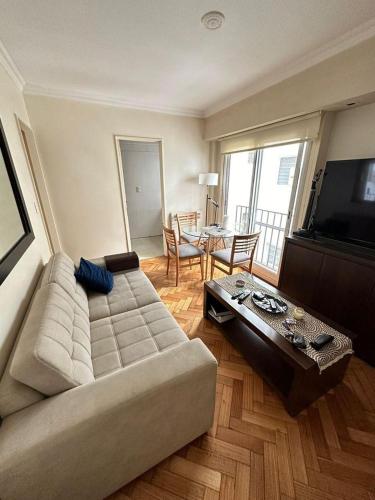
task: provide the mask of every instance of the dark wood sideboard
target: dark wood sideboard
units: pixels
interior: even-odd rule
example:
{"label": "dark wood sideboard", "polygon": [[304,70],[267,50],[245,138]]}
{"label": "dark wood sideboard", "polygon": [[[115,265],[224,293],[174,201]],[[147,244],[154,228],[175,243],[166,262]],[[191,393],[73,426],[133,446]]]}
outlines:
{"label": "dark wood sideboard", "polygon": [[330,319],[345,330],[355,335],[354,346],[355,354],[375,367],[375,257],[369,254],[365,255],[361,251],[350,250],[343,246],[294,236],[285,238],[285,248],[280,273],[279,287],[281,291],[317,312]]}

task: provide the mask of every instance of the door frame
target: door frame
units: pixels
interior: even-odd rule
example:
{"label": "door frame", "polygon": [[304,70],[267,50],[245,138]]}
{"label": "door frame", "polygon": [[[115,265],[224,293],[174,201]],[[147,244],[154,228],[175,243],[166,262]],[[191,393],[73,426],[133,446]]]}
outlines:
{"label": "door frame", "polygon": [[131,251],[131,239],[127,206],[125,183],[123,170],[121,149],[120,145],[121,141],[145,142],[154,143],[159,143],[160,180],[162,213],[162,224],[166,225],[166,213],[165,209],[166,205],[165,182],[164,141],[163,137],[146,137],[122,135],[115,135],[114,137],[117,161],[122,207],[126,243],[128,251]]}
{"label": "door frame", "polygon": [[25,122],[15,115],[18,130],[22,146],[26,159],[35,194],[37,205],[35,208],[41,217],[50,250],[52,254],[61,251],[61,243],[49,195],[44,173],[37,145],[33,131]]}
{"label": "door frame", "polygon": [[[287,220],[285,228],[285,236],[288,236],[290,233],[293,221],[295,218],[295,212],[298,211],[299,205],[297,205],[298,186],[302,185],[301,184],[301,178],[304,171],[304,157],[307,146],[306,141],[301,141],[298,150],[296,164],[291,192],[290,197],[288,209]],[[281,253],[281,260],[284,249],[284,244]],[[280,267],[277,274],[279,275]]]}

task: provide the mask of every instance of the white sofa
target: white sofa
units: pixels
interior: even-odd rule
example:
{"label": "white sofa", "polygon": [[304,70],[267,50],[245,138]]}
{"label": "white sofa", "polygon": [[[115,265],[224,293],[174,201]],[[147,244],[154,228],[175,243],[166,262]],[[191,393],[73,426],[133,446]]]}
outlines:
{"label": "white sofa", "polygon": [[74,277],[74,263],[68,256],[58,253],[46,265],[0,383],[0,499],[100,499],[113,492],[209,429],[214,411],[216,373],[216,360],[200,339],[189,340],[161,301],[149,280],[139,268],[123,269],[115,274],[113,291],[107,295],[86,292]]}

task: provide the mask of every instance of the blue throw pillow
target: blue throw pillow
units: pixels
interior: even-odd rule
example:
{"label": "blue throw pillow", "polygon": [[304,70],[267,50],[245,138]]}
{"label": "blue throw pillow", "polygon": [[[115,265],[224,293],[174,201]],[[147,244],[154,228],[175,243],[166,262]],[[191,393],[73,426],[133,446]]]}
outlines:
{"label": "blue throw pillow", "polygon": [[102,268],[81,257],[79,269],[75,272],[75,276],[78,281],[86,288],[92,291],[101,292],[99,293],[108,294],[112,290],[113,286],[113,274],[105,269]]}

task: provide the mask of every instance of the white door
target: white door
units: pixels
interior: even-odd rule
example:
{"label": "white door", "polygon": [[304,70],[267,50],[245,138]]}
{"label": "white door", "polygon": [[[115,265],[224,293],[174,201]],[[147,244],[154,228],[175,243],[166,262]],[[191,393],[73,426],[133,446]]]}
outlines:
{"label": "white door", "polygon": [[120,143],[124,181],[127,213],[129,224],[130,239],[144,238],[162,235],[162,207],[161,184],[160,157],[160,142],[146,142],[126,140],[121,140]]}

